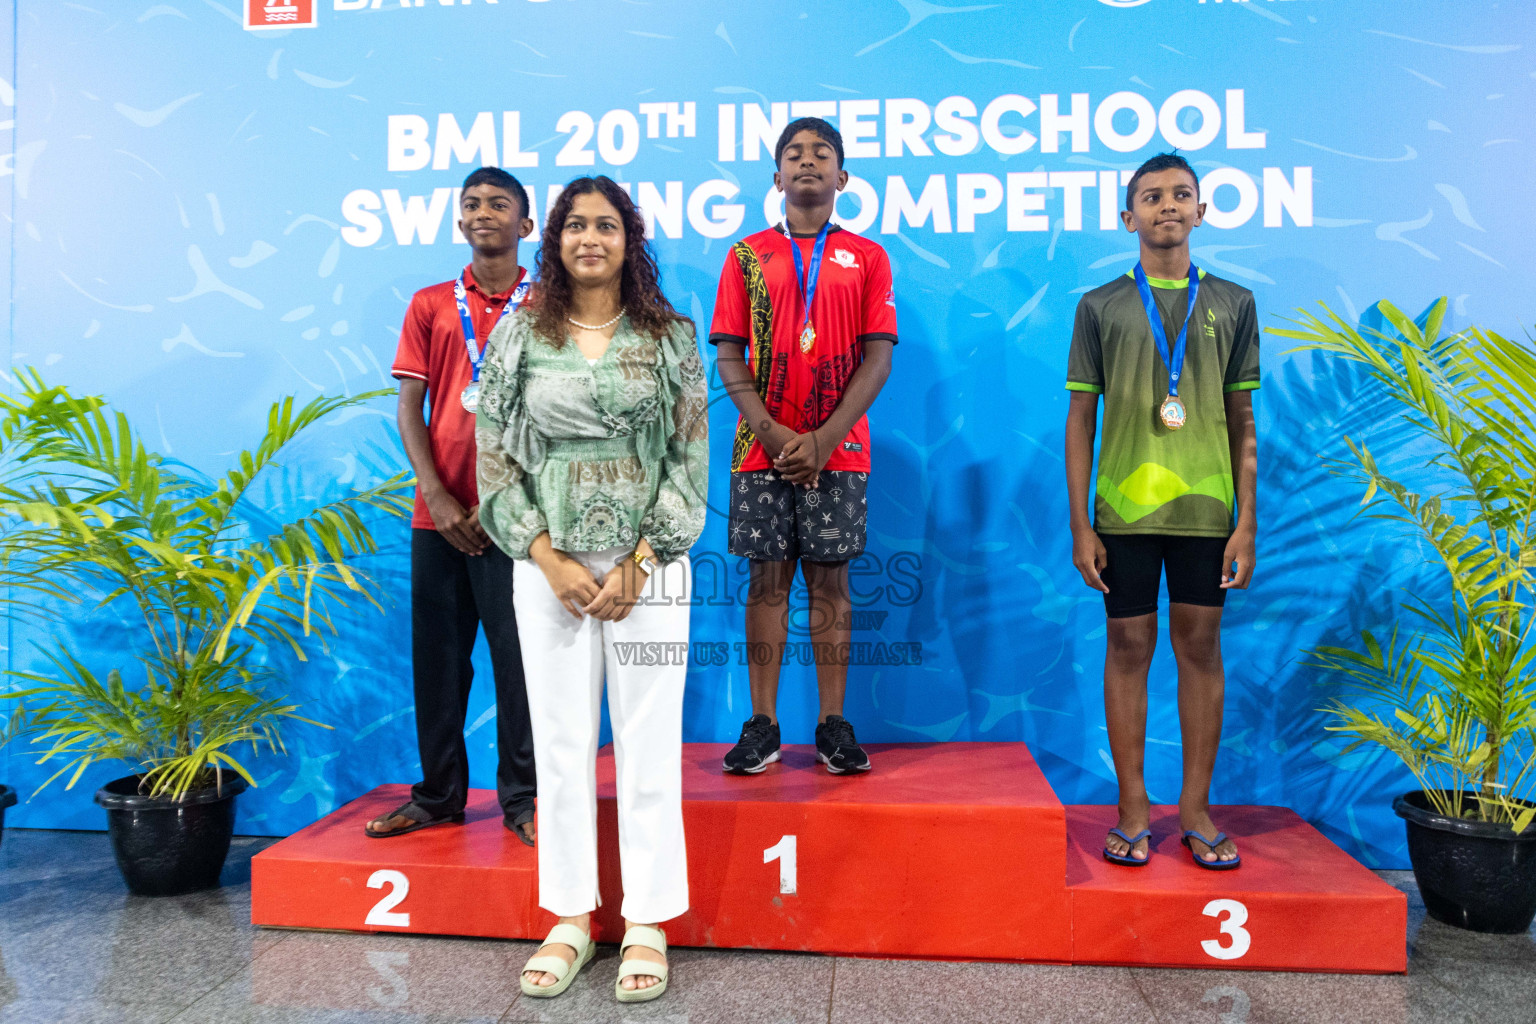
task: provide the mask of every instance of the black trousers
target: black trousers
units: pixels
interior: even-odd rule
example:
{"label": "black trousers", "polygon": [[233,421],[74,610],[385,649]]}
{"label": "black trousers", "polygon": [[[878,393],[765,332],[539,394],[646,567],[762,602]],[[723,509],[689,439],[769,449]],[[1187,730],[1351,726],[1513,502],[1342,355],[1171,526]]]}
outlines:
{"label": "black trousers", "polygon": [[417,733],[423,780],[412,788],[412,801],[435,817],[464,811],[470,781],[464,732],[473,673],[471,654],[480,626],[485,628],[495,682],[498,763],[497,793],[504,815],[509,819],[534,806],[536,784],[534,751],[522,660],[513,605],[513,560],[493,545],[479,557],[462,554],[435,530],[411,529],[412,646]]}

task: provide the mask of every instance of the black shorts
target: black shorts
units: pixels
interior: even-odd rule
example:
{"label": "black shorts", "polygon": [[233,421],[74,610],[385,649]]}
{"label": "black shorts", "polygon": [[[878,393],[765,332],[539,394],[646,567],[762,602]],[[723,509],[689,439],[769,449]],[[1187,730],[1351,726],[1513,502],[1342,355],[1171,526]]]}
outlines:
{"label": "black shorts", "polygon": [[822,470],[815,490],[797,486],[771,471],[733,471],[730,484],[729,549],[732,554],[760,561],[808,560],[826,562],[847,562],[864,551],[866,537],[868,472]]}
{"label": "black shorts", "polygon": [[1107,554],[1107,566],[1100,576],[1110,591],[1104,596],[1108,618],[1124,618],[1155,613],[1158,609],[1159,582],[1165,565],[1169,602],[1222,608],[1227,592],[1220,587],[1227,538],[1159,535],[1100,535]]}

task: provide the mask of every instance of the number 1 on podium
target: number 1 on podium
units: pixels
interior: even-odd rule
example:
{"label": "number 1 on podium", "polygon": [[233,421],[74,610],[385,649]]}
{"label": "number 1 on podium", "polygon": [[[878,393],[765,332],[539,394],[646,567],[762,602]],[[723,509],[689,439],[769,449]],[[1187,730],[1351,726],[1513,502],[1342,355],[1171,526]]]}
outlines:
{"label": "number 1 on podium", "polygon": [[797,890],[797,839],[795,835],[784,835],[779,842],[763,851],[763,863],[767,864],[777,859],[779,863],[780,894],[795,894]]}

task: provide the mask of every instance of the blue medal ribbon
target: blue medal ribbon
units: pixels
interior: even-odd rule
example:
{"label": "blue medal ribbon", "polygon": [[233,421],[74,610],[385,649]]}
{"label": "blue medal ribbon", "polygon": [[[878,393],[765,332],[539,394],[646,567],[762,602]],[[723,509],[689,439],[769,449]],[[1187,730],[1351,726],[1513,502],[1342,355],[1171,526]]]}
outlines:
{"label": "blue medal ribbon", "polygon": [[802,335],[806,326],[810,324],[812,305],[817,287],[826,241],[831,225],[830,219],[819,231],[815,239],[810,260],[809,274],[807,274],[798,242],[791,233],[789,237],[796,273],[797,284],[803,301],[805,317],[802,327]]}
{"label": "blue medal ribbon", "polygon": [[[454,293],[472,372],[472,383],[478,383],[488,345],[478,344],[470,312],[467,303],[467,280],[469,271],[467,269],[455,283]],[[531,286],[524,273],[522,280],[513,290],[498,319],[498,323],[516,310],[525,299]]]}
{"label": "blue medal ribbon", "polygon": [[1156,304],[1150,283],[1139,261],[1134,270],[1135,280],[1143,303],[1158,352],[1169,371],[1168,397],[1178,398],[1178,387],[1186,354],[1188,326],[1193,317],[1199,285],[1199,271],[1192,262],[1189,269],[1187,305],[1184,321],[1174,342],[1171,352],[1161,314]]}

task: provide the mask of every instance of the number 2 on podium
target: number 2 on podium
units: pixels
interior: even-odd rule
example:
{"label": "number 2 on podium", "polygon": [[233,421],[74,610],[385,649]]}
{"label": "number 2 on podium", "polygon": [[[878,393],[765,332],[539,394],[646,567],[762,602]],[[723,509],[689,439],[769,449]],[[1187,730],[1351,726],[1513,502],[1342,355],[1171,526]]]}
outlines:
{"label": "number 2 on podium", "polygon": [[797,839],[795,835],[783,835],[777,844],[763,851],[763,863],[767,864],[775,860],[779,860],[779,890],[781,894],[795,894],[797,890]]}
{"label": "number 2 on podium", "polygon": [[410,912],[397,912],[393,909],[407,898],[410,886],[408,877],[401,871],[389,869],[381,869],[374,872],[367,881],[367,888],[380,889],[388,886],[391,890],[374,905],[365,918],[365,925],[410,928]]}

